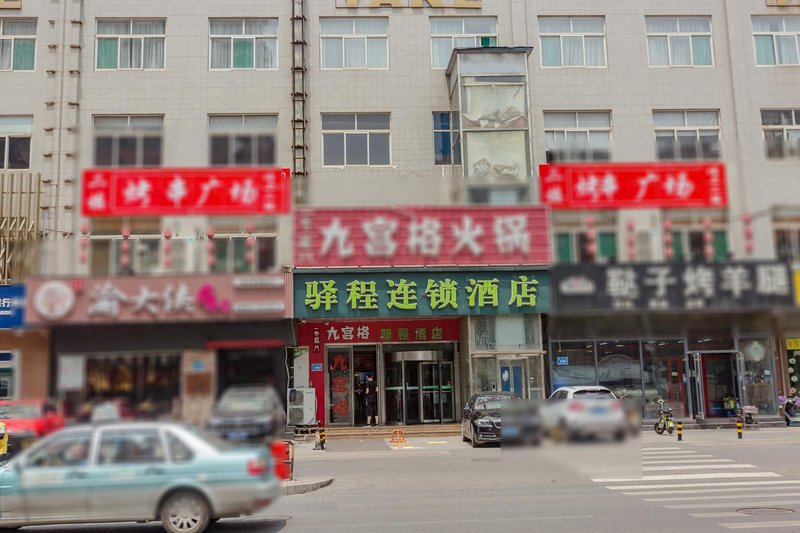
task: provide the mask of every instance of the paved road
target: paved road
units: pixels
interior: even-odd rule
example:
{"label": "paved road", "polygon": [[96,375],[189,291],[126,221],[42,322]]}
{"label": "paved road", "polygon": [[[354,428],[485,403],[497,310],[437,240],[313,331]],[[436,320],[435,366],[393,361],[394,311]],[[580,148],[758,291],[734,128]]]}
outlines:
{"label": "paved road", "polygon": [[[746,432],[742,442],[732,430],[687,432],[684,442],[646,432],[638,451],[621,453],[589,447],[571,448],[566,451],[548,447],[535,454],[515,455],[499,448],[473,449],[456,437],[411,440],[407,448],[391,449],[385,441],[330,441],[327,452],[298,449],[296,475],[301,478],[334,476],[336,480],[331,486],[312,493],[284,498],[261,516],[243,520],[222,521],[210,531],[259,533],[283,531],[402,532],[496,532],[507,533],[540,531],[649,532],[763,530],[789,533],[800,531],[800,428]],[[68,530],[92,533],[144,533],[159,531],[158,524],[135,526],[80,526]],[[34,531],[53,533],[67,528],[30,528]],[[612,456],[637,458],[619,464]]]}

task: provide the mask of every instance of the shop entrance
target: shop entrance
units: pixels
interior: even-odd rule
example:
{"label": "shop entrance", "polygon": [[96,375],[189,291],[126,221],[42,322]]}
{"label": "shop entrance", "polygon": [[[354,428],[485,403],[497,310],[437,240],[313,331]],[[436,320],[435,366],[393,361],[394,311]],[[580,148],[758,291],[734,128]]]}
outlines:
{"label": "shop entrance", "polygon": [[376,368],[377,350],[376,345],[355,345],[353,346],[327,346],[326,351],[326,365],[328,369],[326,389],[326,398],[328,409],[328,423],[334,425],[366,425],[366,399],[364,395],[365,385],[370,374],[378,382],[378,377]]}
{"label": "shop entrance", "polygon": [[443,361],[443,352],[433,351],[388,352],[385,356],[385,387],[386,423],[391,424],[399,424],[440,423],[453,421],[455,411],[453,361]]}
{"label": "shop entrance", "polygon": [[697,353],[691,354],[692,372],[695,396],[695,411],[697,418],[723,418],[735,416],[737,405],[746,405],[740,385],[738,377],[742,375],[744,363],[742,354],[734,352],[722,353]]}
{"label": "shop entrance", "polygon": [[499,360],[499,366],[501,391],[514,393],[522,398],[526,398],[525,362],[510,360]]}

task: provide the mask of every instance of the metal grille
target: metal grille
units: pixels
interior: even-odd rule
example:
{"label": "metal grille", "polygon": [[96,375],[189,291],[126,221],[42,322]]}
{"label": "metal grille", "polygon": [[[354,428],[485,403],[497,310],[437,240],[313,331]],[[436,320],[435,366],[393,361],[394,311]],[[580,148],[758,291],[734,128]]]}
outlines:
{"label": "metal grille", "polygon": [[0,283],[4,284],[23,281],[32,274],[35,268],[35,256],[39,239],[40,175],[29,173],[0,173]]}

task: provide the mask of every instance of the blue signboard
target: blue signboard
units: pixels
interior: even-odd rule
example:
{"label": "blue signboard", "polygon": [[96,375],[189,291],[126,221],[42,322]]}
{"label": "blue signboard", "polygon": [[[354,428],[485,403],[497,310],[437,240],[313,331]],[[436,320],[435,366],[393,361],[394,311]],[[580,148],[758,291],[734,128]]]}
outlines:
{"label": "blue signboard", "polygon": [[323,365],[320,363],[316,363],[312,364],[312,371],[317,372],[321,372],[323,369]]}
{"label": "blue signboard", "polygon": [[556,365],[559,366],[568,366],[569,364],[569,360],[567,356],[558,356],[560,357],[556,357]]}
{"label": "blue signboard", "polygon": [[25,293],[25,289],[23,285],[0,285],[0,329],[21,328],[24,323]]}

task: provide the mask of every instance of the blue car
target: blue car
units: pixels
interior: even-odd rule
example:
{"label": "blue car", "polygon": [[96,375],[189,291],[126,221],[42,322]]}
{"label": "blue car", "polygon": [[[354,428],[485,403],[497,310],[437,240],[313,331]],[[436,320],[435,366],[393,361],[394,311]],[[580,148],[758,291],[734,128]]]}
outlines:
{"label": "blue car", "polygon": [[167,533],[201,533],[212,523],[223,517],[235,517],[256,512],[271,504],[280,494],[280,483],[275,474],[269,450],[265,447],[234,449],[219,445],[198,431],[174,423],[111,423],[99,425],[71,427],[53,434],[20,454],[0,469],[0,529],[25,526],[98,522],[160,521]]}

